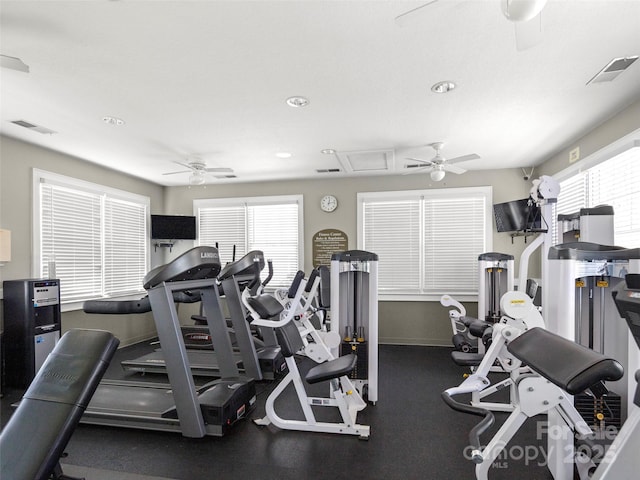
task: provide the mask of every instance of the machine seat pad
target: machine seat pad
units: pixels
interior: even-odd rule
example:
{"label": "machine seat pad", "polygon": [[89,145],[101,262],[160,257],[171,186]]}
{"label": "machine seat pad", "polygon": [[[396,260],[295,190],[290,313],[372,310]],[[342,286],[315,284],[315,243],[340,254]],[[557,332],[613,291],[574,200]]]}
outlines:
{"label": "machine seat pad", "polygon": [[579,393],[601,381],[615,381],[621,379],[624,373],[623,367],[615,360],[605,356],[588,348],[541,328],[532,328],[511,342],[507,347],[509,352],[539,374],[572,395]]}
{"label": "machine seat pad", "polygon": [[476,320],[468,325],[469,331],[470,334],[478,338],[482,338],[487,330],[488,329],[493,327],[492,323],[481,320]]}
{"label": "machine seat pad", "polygon": [[474,317],[467,316],[463,316],[458,319],[462,324],[463,324],[468,327],[473,323],[475,322],[482,321]]}
{"label": "machine seat pad", "polygon": [[356,367],[357,357],[355,354],[348,354],[318,365],[309,370],[305,377],[307,383],[312,384],[340,377],[350,373]]}
{"label": "machine seat pad", "polygon": [[480,353],[476,353],[468,352],[468,353],[457,351],[453,351],[451,354],[452,359],[457,365],[462,366],[468,366],[470,367],[475,366],[479,366],[483,359],[484,354]]}
{"label": "machine seat pad", "polygon": [[270,319],[279,315],[285,309],[276,298],[267,294],[263,294],[257,296],[248,298],[248,303],[258,314],[263,319]]}

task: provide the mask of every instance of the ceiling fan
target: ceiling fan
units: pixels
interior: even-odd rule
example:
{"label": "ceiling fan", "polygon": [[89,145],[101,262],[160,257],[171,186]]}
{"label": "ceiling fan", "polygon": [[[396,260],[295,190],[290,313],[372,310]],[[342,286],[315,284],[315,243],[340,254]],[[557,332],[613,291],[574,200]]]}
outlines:
{"label": "ceiling fan", "polygon": [[[542,41],[542,32],[541,13],[548,0],[501,0],[501,10],[504,16],[510,21],[514,23],[517,50],[522,51],[532,47]],[[431,8],[425,8],[438,3],[442,0],[432,0],[415,8],[405,12],[394,18],[397,25],[403,26],[411,19],[417,16],[416,14],[429,12]]]}
{"label": "ceiling fan", "polygon": [[430,160],[426,160],[410,157],[406,159],[415,162],[419,162],[419,164],[409,164],[404,167],[413,170],[406,172],[408,174],[429,171],[432,181],[441,181],[445,176],[446,172],[461,174],[467,170],[454,164],[471,160],[480,159],[480,156],[476,154],[470,154],[453,158],[448,160],[443,157],[440,152],[444,145],[444,142],[436,142],[428,145],[434,149],[437,154]]}
{"label": "ceiling fan", "polygon": [[189,170],[184,170],[164,173],[163,175],[170,175],[186,173],[190,173],[189,180],[189,185],[200,185],[204,184],[206,179],[205,177],[207,173],[233,173],[233,169],[222,167],[207,167],[206,163],[199,159],[193,159],[186,162],[175,161],[173,162],[188,169]]}

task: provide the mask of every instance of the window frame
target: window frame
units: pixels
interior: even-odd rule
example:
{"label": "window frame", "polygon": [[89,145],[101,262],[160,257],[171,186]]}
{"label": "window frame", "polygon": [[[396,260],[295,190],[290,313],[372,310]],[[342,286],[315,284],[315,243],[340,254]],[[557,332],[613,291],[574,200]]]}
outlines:
{"label": "window frame", "polygon": [[[552,177],[560,183],[585,172],[603,163],[627,152],[635,148],[640,148],[640,140],[638,136],[640,132],[639,128],[595,152],[576,163],[552,175]],[[559,243],[558,235],[557,204],[554,204],[553,213],[553,225],[552,230],[553,234],[554,244]]]}
{"label": "window frame", "polygon": [[[413,198],[426,199],[430,198],[435,199],[460,198],[462,196],[484,196],[484,211],[485,217],[483,222],[485,247],[481,253],[492,251],[493,245],[493,215],[492,211],[493,199],[493,186],[475,186],[473,187],[465,187],[430,189],[410,190],[361,192],[357,193],[357,243],[358,249],[363,249],[364,235],[364,202],[374,200],[386,201],[395,200],[405,200]],[[454,292],[439,292],[427,291],[420,293],[393,293],[379,292],[379,299],[385,301],[439,301],[443,293],[454,294],[459,301],[478,301],[477,291],[473,294],[462,294]],[[424,238],[424,234],[426,227],[423,220],[424,214],[418,219],[420,226],[420,237]],[[420,267],[420,276],[424,278],[425,259]],[[423,206],[420,210],[423,214]]]}
{"label": "window frame", "polygon": [[[106,232],[104,230],[105,215],[104,206],[106,198],[139,204],[145,207],[145,228],[144,249],[145,273],[150,269],[151,262],[150,241],[149,237],[150,227],[150,197],[114,188],[41,169],[33,168],[32,177],[32,243],[31,247],[32,253],[31,273],[34,278],[39,278],[43,267],[41,254],[42,246],[42,236],[41,213],[42,198],[40,188],[41,182],[83,192],[102,197],[100,217],[101,228],[100,239],[103,249],[101,256],[102,267],[104,267],[105,252],[104,245]],[[120,299],[137,298],[145,292],[140,278],[140,287],[138,291],[127,294],[109,296],[104,294],[105,283],[104,274],[104,268],[102,268],[102,285],[103,295],[94,297],[91,299],[102,299],[107,298]],[[82,305],[88,298],[81,300],[66,301],[61,298],[61,308],[62,312],[82,309]]]}
{"label": "window frame", "polygon": [[[297,270],[304,270],[304,197],[301,193],[291,195],[280,195],[264,196],[242,197],[229,197],[198,199],[193,199],[193,214],[196,218],[196,222],[198,235],[197,244],[201,246],[199,209],[210,207],[258,206],[288,204],[294,204],[298,206],[297,219],[298,230],[297,239],[298,243],[297,248],[298,261]],[[280,287],[269,284],[265,289],[269,291]],[[248,227],[245,221],[245,240],[248,241]],[[292,272],[291,279],[292,280],[296,272]],[[274,264],[274,271],[279,267]],[[236,255],[236,261],[241,257]],[[266,253],[264,257],[269,257]],[[227,261],[223,257],[222,261]]]}

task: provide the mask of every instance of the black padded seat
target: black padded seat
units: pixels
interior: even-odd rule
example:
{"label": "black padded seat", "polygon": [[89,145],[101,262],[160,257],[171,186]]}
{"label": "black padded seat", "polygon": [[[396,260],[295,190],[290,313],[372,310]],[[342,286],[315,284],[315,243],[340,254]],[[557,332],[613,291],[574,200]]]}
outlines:
{"label": "black padded seat", "polygon": [[462,366],[469,366],[467,367],[479,366],[483,359],[484,354],[480,353],[464,352],[458,351],[453,351],[451,354],[452,359],[457,365]]}
{"label": "black padded seat", "polygon": [[357,356],[354,354],[348,354],[315,366],[309,370],[305,377],[305,381],[310,384],[318,383],[324,381],[340,377],[348,374],[354,370],[357,360]]}
{"label": "black padded seat", "polygon": [[601,381],[615,381],[621,379],[624,373],[623,367],[615,360],[605,356],[588,348],[541,328],[532,328],[511,342],[507,347],[509,352],[539,374],[572,395],[580,393]]}
{"label": "black padded seat", "polygon": [[248,303],[251,308],[255,310],[262,319],[270,319],[279,315],[285,309],[282,305],[275,297],[265,294],[264,294],[248,298]]}
{"label": "black padded seat", "polygon": [[110,362],[120,342],[110,333],[106,331],[74,329],[65,333],[52,351],[32,382],[19,405],[0,434],[0,478],[8,480],[46,480],[58,465],[58,461]]}
{"label": "black padded seat", "polygon": [[469,331],[470,334],[478,338],[482,338],[488,330],[493,328],[493,324],[482,320],[475,320],[468,325]]}
{"label": "black padded seat", "polygon": [[[308,371],[305,377],[305,381],[310,384],[316,383],[340,377],[349,373],[355,368],[357,360],[357,356],[353,354],[348,354],[315,366]],[[276,335],[282,352],[285,357],[290,357],[303,348],[304,344],[300,335],[298,328],[292,320],[285,325],[276,329]]]}

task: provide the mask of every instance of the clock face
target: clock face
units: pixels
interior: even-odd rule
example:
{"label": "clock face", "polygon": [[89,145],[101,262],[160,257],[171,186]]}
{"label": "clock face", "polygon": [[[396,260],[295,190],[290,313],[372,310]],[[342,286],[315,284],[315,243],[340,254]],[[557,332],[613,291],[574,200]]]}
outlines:
{"label": "clock face", "polygon": [[338,204],[336,197],[332,195],[327,195],[323,197],[322,198],[320,204],[321,209],[326,212],[331,212],[335,210],[337,208]]}

